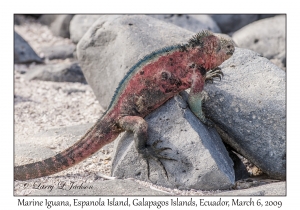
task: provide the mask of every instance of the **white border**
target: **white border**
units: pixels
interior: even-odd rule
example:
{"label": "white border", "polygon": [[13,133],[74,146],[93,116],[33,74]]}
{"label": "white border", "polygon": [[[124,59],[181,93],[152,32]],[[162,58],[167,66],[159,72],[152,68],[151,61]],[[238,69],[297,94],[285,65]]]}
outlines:
{"label": "white border", "polygon": [[[178,13],[182,14],[187,13],[200,13],[205,14],[209,13],[213,14],[218,13],[238,14],[243,13],[287,13],[287,103],[287,143],[288,147],[287,156],[287,172],[288,177],[287,181],[288,185],[287,197],[268,197],[284,201],[284,205],[281,209],[286,209],[293,206],[299,206],[298,201],[298,181],[296,180],[299,170],[297,163],[299,151],[296,150],[299,143],[297,136],[299,128],[298,122],[299,122],[300,103],[298,99],[299,95],[299,89],[297,86],[299,83],[299,67],[295,65],[299,58],[298,48],[299,46],[299,17],[296,3],[254,0],[245,2],[240,1],[227,1],[221,0],[205,1],[195,0],[191,1],[187,0],[183,1],[170,1],[154,0],[150,1],[132,0],[127,1],[121,0],[91,1],[87,0],[83,1],[60,1],[56,0],[48,1],[32,0],[22,1],[16,0],[3,3],[1,7],[1,32],[2,46],[1,50],[2,76],[0,85],[1,107],[0,111],[1,121],[1,171],[1,198],[0,207],[17,207],[17,199],[20,197],[13,197],[13,13],[123,13]],[[153,200],[164,200],[165,197],[153,197]],[[63,198],[70,201],[72,197],[57,197],[57,199]],[[39,197],[35,199],[44,200],[44,197]],[[51,197],[54,201],[56,197]],[[181,197],[183,200],[188,198]],[[224,197],[228,199],[231,197]],[[171,199],[167,197],[165,199]]]}

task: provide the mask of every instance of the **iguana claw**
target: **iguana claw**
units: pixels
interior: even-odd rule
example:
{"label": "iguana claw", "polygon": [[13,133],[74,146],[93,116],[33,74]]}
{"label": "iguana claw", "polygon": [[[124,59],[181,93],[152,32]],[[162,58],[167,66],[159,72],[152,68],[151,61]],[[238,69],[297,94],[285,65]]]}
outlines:
{"label": "iguana claw", "polygon": [[142,156],[142,158],[146,160],[148,173],[148,179],[150,176],[150,171],[149,160],[150,158],[154,160],[162,167],[165,174],[168,179],[168,175],[166,170],[163,164],[160,159],[170,160],[177,161],[176,159],[171,158],[161,155],[160,152],[167,150],[172,150],[172,149],[168,147],[158,148],[156,147],[159,142],[163,142],[160,140],[158,140],[154,142],[153,145],[147,145],[147,147],[141,152]]}
{"label": "iguana claw", "polygon": [[205,81],[211,81],[212,84],[214,79],[216,77],[217,77],[221,80],[224,75],[220,67],[217,67],[217,68],[210,70],[206,73],[206,77]]}

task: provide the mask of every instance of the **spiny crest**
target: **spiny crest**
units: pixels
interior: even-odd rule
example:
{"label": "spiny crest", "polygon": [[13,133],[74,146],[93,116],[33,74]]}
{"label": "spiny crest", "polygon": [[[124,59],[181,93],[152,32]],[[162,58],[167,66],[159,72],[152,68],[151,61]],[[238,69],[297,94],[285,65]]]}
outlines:
{"label": "spiny crest", "polygon": [[222,45],[232,44],[233,46],[237,46],[236,45],[230,37],[226,37],[220,36],[219,39],[220,37],[220,41]]}
{"label": "spiny crest", "polygon": [[233,46],[237,47],[236,43],[233,41],[231,37],[225,34],[214,34],[215,36],[219,38],[221,45],[222,46],[227,46],[229,43],[229,45],[233,45]]}
{"label": "spiny crest", "polygon": [[202,46],[203,42],[203,40],[206,36],[207,37],[211,35],[213,35],[213,33],[207,30],[204,30],[200,32],[193,36],[188,42],[189,45],[193,47],[198,45]]}

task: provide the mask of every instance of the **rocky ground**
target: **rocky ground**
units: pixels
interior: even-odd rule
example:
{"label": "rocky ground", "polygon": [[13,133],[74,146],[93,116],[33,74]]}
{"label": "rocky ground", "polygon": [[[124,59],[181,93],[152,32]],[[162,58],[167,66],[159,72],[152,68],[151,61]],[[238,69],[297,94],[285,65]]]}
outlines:
{"label": "rocky ground", "polygon": [[[27,80],[26,73],[35,68],[38,64],[33,63],[29,64],[15,64],[15,79],[14,84],[15,88],[14,97],[15,107],[14,111],[15,133],[16,154],[15,161],[16,165],[20,165],[26,163],[39,160],[52,155],[60,151],[73,144],[101,115],[105,111],[97,100],[90,86],[84,83],[74,82],[59,82],[35,80]],[[224,195],[236,192],[236,193],[247,194],[243,189],[249,189],[248,194],[251,195],[285,195],[285,182],[274,183],[279,181],[277,180],[269,179],[254,165],[241,156],[251,177],[246,179],[237,181],[230,191],[209,191],[169,189],[145,182],[133,179],[117,180],[110,178],[111,162],[113,147],[113,143],[106,146],[91,157],[79,164],[67,170],[51,176],[25,182],[15,181],[14,195],[64,195],[80,194],[89,195],[209,195]],[[46,47],[65,45],[69,45],[72,43],[70,39],[53,35],[48,26],[40,24],[36,19],[20,16],[18,18],[20,25],[15,25],[15,31],[21,35],[31,46],[40,57],[46,57],[42,49]],[[90,191],[66,191],[39,189],[33,189],[34,182],[57,186],[61,182],[71,183],[72,181],[94,186],[94,190]],[[56,64],[71,63],[77,59],[72,57],[64,59],[45,59],[45,64]],[[119,186],[124,186],[124,191],[117,190]],[[32,152],[32,146],[34,147],[36,152]],[[29,156],[33,158],[24,158],[24,156]],[[268,187],[260,186],[268,184]],[[140,189],[136,192],[133,192],[135,189]]]}

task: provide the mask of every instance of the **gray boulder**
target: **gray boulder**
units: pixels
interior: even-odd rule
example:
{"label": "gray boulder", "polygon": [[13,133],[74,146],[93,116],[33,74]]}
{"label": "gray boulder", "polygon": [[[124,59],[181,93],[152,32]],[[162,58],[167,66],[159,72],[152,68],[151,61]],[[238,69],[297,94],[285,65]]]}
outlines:
{"label": "gray boulder", "polygon": [[45,15],[41,15],[38,19],[38,21],[42,24],[50,26],[53,21],[54,23],[54,20],[60,15],[48,14],[43,14]]}
{"label": "gray boulder", "polygon": [[217,24],[215,22],[210,16],[206,15],[176,15],[171,14],[167,15],[150,15],[150,16],[168,23],[171,23],[178,26],[188,30],[196,33],[201,31],[202,30],[207,29],[211,31],[216,33],[220,33],[221,31]]}
{"label": "gray boulder", "polygon": [[285,72],[279,68],[267,59],[252,51],[244,49],[237,48],[232,58],[224,62],[221,66],[225,75],[221,82],[215,81],[213,85],[206,85],[204,94],[206,98],[204,110],[207,116],[213,120],[217,125],[217,129],[223,140],[238,152],[261,169],[270,176],[277,179],[285,179],[286,175],[286,92]]}
{"label": "gray boulder", "polygon": [[151,17],[142,15],[104,15],[97,20],[80,41],[77,46],[77,56],[88,84],[92,87],[96,97],[103,108],[107,108],[118,84],[133,65],[140,59],[151,52],[169,45],[184,43],[190,39],[195,34],[177,26],[163,22]]}
{"label": "gray boulder", "polygon": [[172,149],[165,152],[166,156],[178,161],[170,160],[162,160],[163,164],[167,171],[168,177],[164,174],[163,168],[155,161],[149,160],[150,170],[150,175],[148,180],[148,173],[146,161],[141,158],[138,154],[135,147],[132,133],[127,132],[116,140],[114,144],[115,145],[112,163],[112,176],[120,178],[134,178],[154,183],[166,187],[182,189],[194,189],[209,190],[228,189],[233,185],[235,180],[233,167],[233,163],[229,156],[227,151],[215,129],[209,129],[201,123],[188,107],[187,103],[183,98],[188,98],[185,91],[183,97],[177,96],[149,115],[145,119],[148,124],[148,144],[152,144],[157,140],[162,140],[156,147],[169,147]]}
{"label": "gray boulder", "polygon": [[60,36],[66,38],[70,38],[70,30],[69,32],[70,23],[74,15],[70,14],[66,15],[62,15],[60,14],[58,15],[43,15],[38,18],[39,22],[50,27],[50,29],[55,36]]}
{"label": "gray boulder", "polygon": [[17,14],[15,14],[14,17],[14,25],[20,25],[24,24],[26,20],[25,15]]}
{"label": "gray boulder", "polygon": [[[286,66],[286,15],[281,15],[261,20],[256,21],[242,28],[234,33],[232,37],[235,42],[239,47],[244,48],[250,49],[259,53],[266,58],[274,60],[274,63],[282,67]],[[277,64],[276,62],[278,60],[283,64]]]}
{"label": "gray boulder", "polygon": [[246,25],[259,19],[259,15],[257,14],[217,14],[213,15],[210,15],[212,18],[218,25],[222,32],[223,33],[230,33],[236,31]]}
{"label": "gray boulder", "polygon": [[64,82],[75,82],[86,83],[86,81],[79,65],[78,62],[70,62],[72,63],[67,63],[48,65],[44,65],[36,66],[26,73],[25,79],[29,80],[41,80],[45,81]]}
{"label": "gray boulder", "polygon": [[43,61],[36,53],[26,41],[16,32],[14,32],[14,63],[20,64],[25,63],[23,64],[35,62],[38,63],[42,63]]}
{"label": "gray boulder", "polygon": [[71,21],[70,24],[70,36],[71,40],[75,43],[78,43],[83,36],[97,19],[103,15],[75,15]]}
{"label": "gray boulder", "polygon": [[53,20],[50,25],[50,29],[55,36],[60,36],[66,38],[70,38],[70,34],[69,30],[70,22],[72,19],[74,15],[69,14],[67,15],[56,15],[54,19],[52,16]]}
{"label": "gray boulder", "polygon": [[278,14],[259,14],[259,19],[261,19],[273,17],[277,15],[280,15]]}

